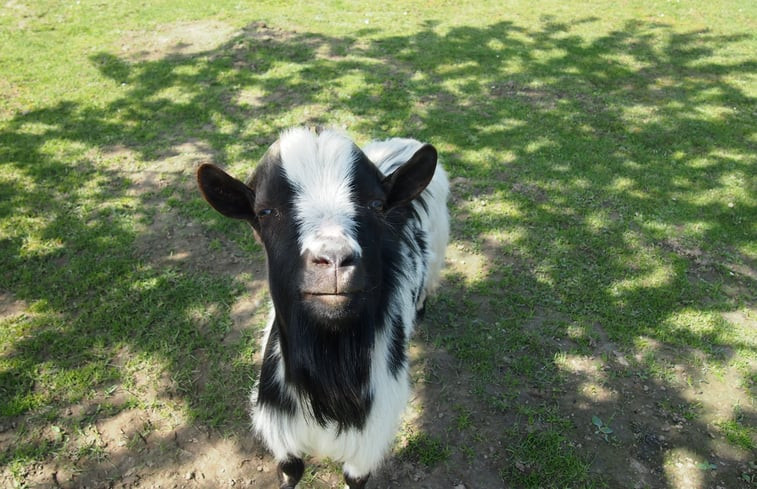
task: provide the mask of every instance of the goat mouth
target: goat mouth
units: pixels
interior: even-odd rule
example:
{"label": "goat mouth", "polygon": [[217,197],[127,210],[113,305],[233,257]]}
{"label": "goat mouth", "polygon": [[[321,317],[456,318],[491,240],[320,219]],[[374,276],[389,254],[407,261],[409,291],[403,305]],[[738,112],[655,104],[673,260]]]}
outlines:
{"label": "goat mouth", "polygon": [[353,291],[355,292],[337,293],[305,292],[303,294],[306,299],[315,300],[324,304],[325,305],[333,307],[339,307],[347,305],[348,303],[358,295],[359,291]]}

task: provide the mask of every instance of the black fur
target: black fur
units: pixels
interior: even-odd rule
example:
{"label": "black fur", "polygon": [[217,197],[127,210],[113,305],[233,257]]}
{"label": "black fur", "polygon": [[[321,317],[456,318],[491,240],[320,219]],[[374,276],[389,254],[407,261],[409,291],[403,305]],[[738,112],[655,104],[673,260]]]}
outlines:
{"label": "black fur", "polygon": [[279,328],[272,328],[266,349],[260,374],[259,391],[258,397],[259,401],[275,406],[277,410],[293,415],[296,411],[296,404],[289,394],[284,391],[276,379],[276,370],[280,355],[275,350],[275,346],[278,344]]}
{"label": "black fur", "polygon": [[407,360],[405,350],[406,346],[405,329],[401,317],[397,316],[393,316],[391,319],[391,337],[389,345],[390,351],[390,361],[389,365],[392,375],[396,377],[401,371]]}
{"label": "black fur", "polygon": [[[372,401],[369,385],[370,361],[375,328],[369,322],[357,325],[344,331],[334,332],[320,328],[301,311],[293,310],[288,315],[296,326],[280,330],[280,335],[286,375],[285,382],[296,389],[298,394],[309,401],[314,419],[323,426],[336,421],[339,430],[347,428],[362,428],[369,413]],[[274,325],[281,327],[279,321]]]}

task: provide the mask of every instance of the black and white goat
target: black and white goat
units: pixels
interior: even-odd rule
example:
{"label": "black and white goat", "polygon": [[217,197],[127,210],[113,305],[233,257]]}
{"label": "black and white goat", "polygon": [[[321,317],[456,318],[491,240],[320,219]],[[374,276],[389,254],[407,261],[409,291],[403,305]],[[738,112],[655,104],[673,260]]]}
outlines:
{"label": "black and white goat", "polygon": [[394,438],[410,392],[406,348],[417,317],[423,309],[427,295],[438,285],[449,233],[449,221],[446,203],[449,191],[446,174],[438,164],[435,147],[409,139],[393,139],[369,144],[361,150],[340,131],[297,128],[286,131],[269,149],[245,184],[212,165],[200,166],[197,181],[206,200],[223,215],[248,221],[266,250],[270,293],[274,310],[264,338],[264,356],[259,381],[252,396],[254,429],[277,459],[281,488],[294,488],[304,472],[304,454],[326,457],[343,462],[344,479],[350,489],[363,488],[371,472],[379,466]]}

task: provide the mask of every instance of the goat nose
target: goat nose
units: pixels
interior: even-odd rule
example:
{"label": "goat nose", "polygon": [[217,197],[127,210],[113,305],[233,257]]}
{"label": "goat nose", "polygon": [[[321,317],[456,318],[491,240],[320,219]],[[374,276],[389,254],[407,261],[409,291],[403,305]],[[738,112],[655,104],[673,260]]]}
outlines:
{"label": "goat nose", "polygon": [[312,255],[312,260],[313,264],[320,267],[337,268],[349,267],[355,265],[356,258],[352,249],[346,245],[338,246],[325,246],[319,250],[319,252]]}
{"label": "goat nose", "polygon": [[308,252],[303,273],[302,289],[304,293],[316,296],[348,295],[357,293],[363,290],[365,286],[365,274],[359,252],[345,242],[335,239],[323,241],[317,249]]}

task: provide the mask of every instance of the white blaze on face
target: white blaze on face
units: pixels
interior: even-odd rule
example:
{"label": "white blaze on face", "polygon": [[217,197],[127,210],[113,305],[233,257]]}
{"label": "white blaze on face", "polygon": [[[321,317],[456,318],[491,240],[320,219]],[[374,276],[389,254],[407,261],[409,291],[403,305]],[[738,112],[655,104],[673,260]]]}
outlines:
{"label": "white blaze on face", "polygon": [[335,131],[327,130],[318,134],[302,127],[285,131],[280,138],[280,155],[285,175],[293,186],[295,194],[294,208],[298,231],[300,249],[302,254],[309,250],[317,254],[325,242],[335,238],[345,239],[356,256],[360,256],[360,247],[356,239],[355,205],[351,196],[353,173],[353,165],[355,156],[353,143],[345,136]]}

